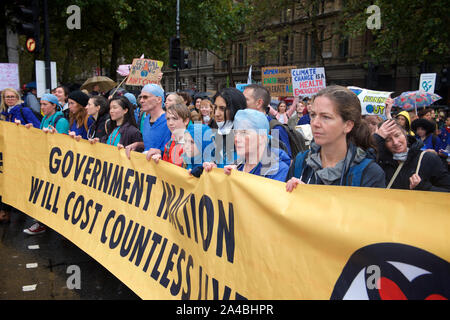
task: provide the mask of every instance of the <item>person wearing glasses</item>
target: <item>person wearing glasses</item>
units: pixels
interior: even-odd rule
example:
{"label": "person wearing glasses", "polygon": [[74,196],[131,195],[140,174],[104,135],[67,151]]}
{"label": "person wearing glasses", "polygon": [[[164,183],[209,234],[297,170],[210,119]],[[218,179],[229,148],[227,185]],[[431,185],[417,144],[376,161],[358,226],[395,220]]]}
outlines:
{"label": "person wearing glasses", "polygon": [[20,95],[15,89],[11,88],[7,88],[2,91],[1,96],[1,112],[3,120],[11,122],[15,122],[24,125],[30,123],[36,128],[40,128],[40,120],[38,119],[30,108],[25,106],[24,102],[20,99]]}
{"label": "person wearing glasses", "polygon": [[170,139],[172,135],[167,125],[166,115],[163,109],[164,101],[164,91],[159,85],[153,84],[146,84],[143,88],[139,97],[139,102],[141,106],[141,110],[147,114],[143,121],[142,130],[143,142],[135,142],[129,145],[125,146],[127,158],[130,158],[131,151],[135,151],[139,152],[143,150],[147,153],[147,160],[151,159],[154,154],[163,154],[165,145]]}

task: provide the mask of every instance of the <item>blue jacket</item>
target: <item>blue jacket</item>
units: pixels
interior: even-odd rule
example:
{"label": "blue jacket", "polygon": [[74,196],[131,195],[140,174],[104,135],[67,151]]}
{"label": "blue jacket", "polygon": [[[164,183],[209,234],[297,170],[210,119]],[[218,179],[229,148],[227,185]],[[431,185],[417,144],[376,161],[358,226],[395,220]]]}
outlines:
{"label": "blue jacket", "polygon": [[[289,169],[290,157],[283,150],[272,148],[266,150],[263,157],[256,167],[249,173],[257,175],[267,178],[283,182],[285,182]],[[242,172],[244,168],[244,164],[240,164],[237,169]]]}
{"label": "blue jacket", "polygon": [[[423,141],[424,147],[423,145],[422,150],[431,149],[435,150],[437,153],[441,149],[445,150],[446,148],[446,146],[438,136],[433,136],[435,135],[431,134]],[[420,137],[416,136],[417,139],[420,140]]]}
{"label": "blue jacket", "polygon": [[[385,174],[379,165],[375,162],[373,158],[364,151],[351,143],[349,143],[347,154],[344,160],[344,165],[343,169],[330,185],[350,186],[371,187],[386,188],[385,178]],[[310,151],[306,151],[298,154],[291,166],[286,181],[293,177],[300,178],[305,184],[325,184],[317,173],[322,168],[317,162],[313,160],[315,153],[317,157],[321,147],[312,142]]]}
{"label": "blue jacket", "polygon": [[9,112],[2,112],[2,115],[4,115],[7,121],[11,122],[15,122],[15,120],[20,120],[22,124],[26,124],[30,123],[36,128],[40,128],[40,120],[35,116],[33,112],[30,108],[26,107],[24,103],[17,105],[10,109]]}
{"label": "blue jacket", "polygon": [[[82,138],[87,140],[88,138],[88,129],[87,130],[84,124],[80,127],[77,126],[77,122],[75,120],[72,125],[69,129],[69,131],[73,131],[77,134],[75,135],[80,135]],[[89,115],[87,123],[87,128],[88,128],[92,125],[94,121],[93,117]]]}

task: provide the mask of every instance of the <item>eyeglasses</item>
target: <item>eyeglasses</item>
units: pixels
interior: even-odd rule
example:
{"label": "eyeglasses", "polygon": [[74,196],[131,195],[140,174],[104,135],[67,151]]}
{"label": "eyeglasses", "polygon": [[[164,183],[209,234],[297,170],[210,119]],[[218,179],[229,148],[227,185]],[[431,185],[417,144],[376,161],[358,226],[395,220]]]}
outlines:
{"label": "eyeglasses", "polygon": [[5,99],[17,99],[17,97],[15,96],[5,96]]}
{"label": "eyeglasses", "polygon": [[140,99],[145,100],[146,100],[152,97],[150,96],[144,95],[140,95],[139,97],[138,95],[138,100],[142,100]]}

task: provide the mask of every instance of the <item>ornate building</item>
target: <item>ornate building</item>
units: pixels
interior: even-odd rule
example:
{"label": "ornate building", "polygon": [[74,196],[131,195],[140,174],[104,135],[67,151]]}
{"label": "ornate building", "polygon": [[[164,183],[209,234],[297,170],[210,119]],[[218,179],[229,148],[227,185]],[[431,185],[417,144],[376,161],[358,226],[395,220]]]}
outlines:
{"label": "ornate building", "polygon": [[[336,23],[342,18],[341,9],[345,0],[323,0],[314,17],[315,28],[311,28],[311,18],[307,17],[298,4],[288,8],[270,22],[268,29],[273,30],[277,34],[276,45],[268,49],[262,50],[261,45],[265,40],[263,35],[252,35],[244,30],[232,45],[232,56],[231,60],[232,76],[234,83],[246,83],[250,65],[252,65],[252,81],[261,82],[261,68],[268,66],[294,66],[298,68],[309,67],[325,67],[327,84],[353,85],[377,90],[392,91],[396,93],[418,89],[418,82],[421,71],[419,66],[406,67],[374,65],[370,60],[368,53],[373,38],[368,30],[365,35],[352,38],[342,38],[335,34]],[[229,85],[230,79],[226,63],[207,51],[194,52],[190,53],[192,68],[180,71],[181,89],[194,89],[213,92]],[[163,85],[166,91],[175,91],[175,72],[169,68],[164,71]],[[290,32],[281,32],[289,27]]]}

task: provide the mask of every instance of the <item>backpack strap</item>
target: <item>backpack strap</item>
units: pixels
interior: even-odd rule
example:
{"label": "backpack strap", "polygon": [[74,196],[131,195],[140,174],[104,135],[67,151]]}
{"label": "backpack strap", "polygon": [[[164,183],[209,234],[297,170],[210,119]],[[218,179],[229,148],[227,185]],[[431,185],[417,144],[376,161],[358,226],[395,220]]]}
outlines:
{"label": "backpack strap", "polygon": [[386,189],[390,189],[392,185],[397,177],[400,171],[404,164],[404,162],[402,161],[397,168],[388,185],[386,188]]}
{"label": "backpack strap", "polygon": [[303,165],[306,158],[309,152],[309,150],[307,150],[307,151],[299,153],[297,155],[294,162],[294,177],[295,177],[299,179],[301,178],[303,170]]}
{"label": "backpack strap", "polygon": [[373,162],[373,159],[365,158],[364,160],[357,165],[351,167],[347,176],[346,183],[347,186],[361,186],[362,175],[366,167],[372,162]]}

